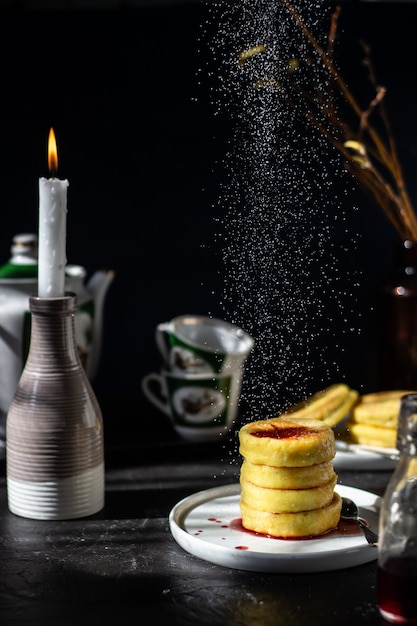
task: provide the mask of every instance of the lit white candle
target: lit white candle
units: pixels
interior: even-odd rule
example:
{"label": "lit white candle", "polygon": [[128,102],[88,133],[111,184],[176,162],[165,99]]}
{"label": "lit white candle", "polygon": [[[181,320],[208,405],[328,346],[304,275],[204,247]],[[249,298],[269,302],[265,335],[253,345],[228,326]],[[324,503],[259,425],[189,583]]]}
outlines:
{"label": "lit white candle", "polygon": [[38,297],[62,297],[65,293],[66,240],[67,193],[68,181],[55,178],[55,173],[58,167],[57,146],[54,132],[51,127],[48,142],[48,166],[52,177],[48,179],[40,178],[39,183],[39,230],[38,253]]}

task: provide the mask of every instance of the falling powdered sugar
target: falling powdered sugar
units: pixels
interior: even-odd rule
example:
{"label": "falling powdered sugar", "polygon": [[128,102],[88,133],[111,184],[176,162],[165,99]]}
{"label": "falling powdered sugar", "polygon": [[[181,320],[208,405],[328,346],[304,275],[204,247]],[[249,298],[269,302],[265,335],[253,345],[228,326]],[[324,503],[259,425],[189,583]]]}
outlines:
{"label": "falling powdered sugar", "polygon": [[[242,411],[250,420],[275,416],[293,402],[343,377],[343,350],[349,335],[357,330],[353,321],[355,306],[355,269],[350,267],[357,236],[350,231],[348,212],[354,212],[347,196],[353,184],[338,155],[320,130],[308,121],[302,101],[308,87],[299,68],[308,68],[310,81],[325,94],[328,81],[325,67],[296,21],[286,1],[260,0],[211,1],[209,7],[210,48],[216,69],[211,78],[215,83],[212,90],[215,115],[225,115],[230,121],[231,133],[222,163],[223,177],[218,202],[214,209],[218,227],[215,246],[222,256],[224,279],[218,296],[226,319],[244,328],[255,340],[255,347],[246,365],[241,402]],[[321,44],[325,45],[331,14],[328,4],[320,0],[300,0],[291,4]]]}

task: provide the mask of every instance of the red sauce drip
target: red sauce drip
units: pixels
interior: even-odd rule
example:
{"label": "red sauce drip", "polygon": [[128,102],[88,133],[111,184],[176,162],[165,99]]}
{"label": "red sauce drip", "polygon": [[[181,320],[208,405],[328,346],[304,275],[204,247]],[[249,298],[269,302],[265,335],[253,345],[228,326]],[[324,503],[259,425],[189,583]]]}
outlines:
{"label": "red sauce drip", "polygon": [[293,426],[283,427],[279,428],[271,424],[265,429],[255,430],[251,431],[251,435],[261,438],[266,437],[279,439],[283,439],[294,438],[307,435],[314,432],[318,432],[304,426]]}

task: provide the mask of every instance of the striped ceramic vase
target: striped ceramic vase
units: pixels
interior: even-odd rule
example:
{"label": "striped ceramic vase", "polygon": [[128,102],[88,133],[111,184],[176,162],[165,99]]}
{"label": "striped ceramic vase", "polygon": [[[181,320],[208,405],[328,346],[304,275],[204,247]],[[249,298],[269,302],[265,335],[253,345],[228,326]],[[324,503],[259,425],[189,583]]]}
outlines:
{"label": "striped ceramic vase", "polygon": [[72,293],[58,298],[41,298],[33,296],[29,298],[31,317],[31,333],[29,354],[14,397],[8,412],[6,424],[6,456],[8,505],[11,512],[22,517],[37,519],[69,519],[90,516],[104,507],[104,458],[103,425],[101,411],[78,355],[75,338],[74,315],[76,308],[76,297]]}

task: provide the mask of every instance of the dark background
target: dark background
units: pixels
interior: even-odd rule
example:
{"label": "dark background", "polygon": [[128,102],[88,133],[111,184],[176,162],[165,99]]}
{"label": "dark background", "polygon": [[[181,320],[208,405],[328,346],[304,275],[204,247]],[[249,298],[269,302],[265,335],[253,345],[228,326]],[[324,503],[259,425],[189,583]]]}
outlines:
{"label": "dark background", "polygon": [[[221,163],[231,130],[227,116],[215,115],[210,96],[212,85],[207,75],[211,55],[201,36],[208,17],[208,3],[157,2],[81,3],[1,2],[0,11],[0,201],[2,224],[0,231],[0,263],[7,260],[12,237],[19,232],[37,232],[38,178],[47,175],[46,146],[49,127],[54,126],[59,146],[59,177],[69,179],[68,202],[67,261],[85,266],[90,274],[98,269],[111,268],[116,272],[106,300],[102,359],[94,384],[109,429],[116,432],[136,427],[153,412],[139,388],[142,376],[161,367],[153,337],[156,324],[186,312],[224,317],[218,293],[223,271],[222,253],[214,244],[216,203],[223,174]],[[415,68],[417,4],[398,1],[394,2],[342,2],[347,66],[350,62],[348,48],[363,36],[372,46],[379,77],[389,90],[387,103],[412,197],[416,197],[416,72]],[[392,269],[395,234],[380,213],[358,192],[346,201],[360,205],[361,240],[357,252],[362,278],[363,333],[347,344],[344,359],[349,385],[371,391],[374,383],[370,366],[373,342],[372,303],[377,287]]]}

